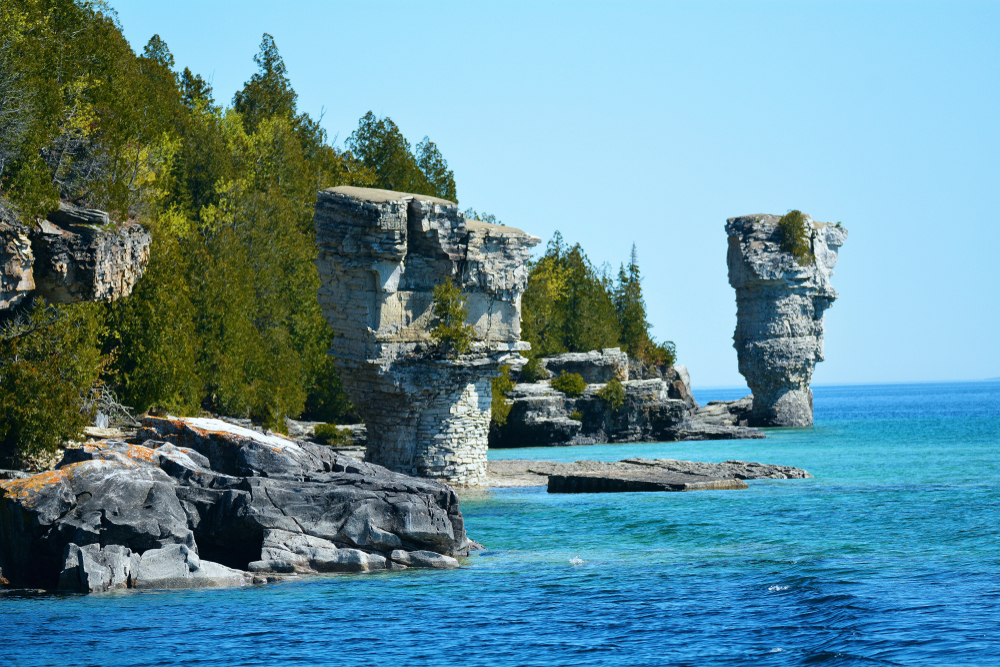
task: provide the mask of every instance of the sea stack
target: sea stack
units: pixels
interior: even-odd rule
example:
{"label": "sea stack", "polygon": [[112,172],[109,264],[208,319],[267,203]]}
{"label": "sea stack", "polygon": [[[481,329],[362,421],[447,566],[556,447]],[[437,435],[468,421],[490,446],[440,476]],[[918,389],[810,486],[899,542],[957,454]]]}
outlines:
{"label": "sea stack", "polygon": [[785,239],[779,225],[782,216],[759,214],[727,219],[729,282],[736,291],[737,317],[734,344],[738,354],[739,369],[754,394],[749,422],[751,426],[805,427],[813,425],[813,403],[810,383],[815,364],[823,359],[824,313],[838,296],[830,283],[840,246],[846,241],[847,230],[837,224],[815,222],[807,215],[803,216],[804,243],[808,243],[808,254],[798,257],[781,248]]}
{"label": "sea stack", "polygon": [[[317,261],[321,282],[319,301],[325,317],[335,333],[332,350],[346,390],[368,427],[366,460],[398,472],[467,485],[485,484],[492,381],[502,363],[521,364],[520,350],[529,349],[520,339],[520,300],[526,284],[529,250],[541,240],[517,229],[466,219],[453,202],[428,196],[345,186],[320,192],[314,218],[318,249]],[[474,341],[470,352],[453,358],[438,351],[429,334],[433,324],[432,289],[449,278],[468,296],[468,323],[474,327]]]}

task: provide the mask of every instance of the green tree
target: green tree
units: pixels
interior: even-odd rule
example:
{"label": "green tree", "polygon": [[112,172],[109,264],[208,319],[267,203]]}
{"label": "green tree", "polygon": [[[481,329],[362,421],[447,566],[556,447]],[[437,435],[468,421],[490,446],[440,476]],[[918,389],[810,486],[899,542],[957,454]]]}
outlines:
{"label": "green tree", "polygon": [[466,322],[468,315],[467,303],[468,297],[455,286],[451,278],[447,279],[432,290],[435,323],[430,332],[431,338],[440,349],[450,356],[465,354],[470,348],[474,331]]}
{"label": "green tree", "polygon": [[448,164],[435,143],[425,136],[416,148],[416,163],[434,196],[457,203],[457,192],[453,172],[448,168]]}
{"label": "green tree", "polygon": [[259,69],[244,86],[241,90],[236,92],[233,101],[233,108],[240,116],[248,133],[252,133],[264,119],[276,117],[294,121],[296,114],[297,95],[292,88],[287,73],[287,69],[272,36],[264,33],[259,52],[252,58]]}
{"label": "green tree", "polygon": [[492,398],[491,407],[491,424],[500,427],[505,426],[513,403],[506,398],[513,389],[514,384],[510,376],[510,366],[502,365],[499,370],[498,375],[491,379],[491,394]]}
{"label": "green tree", "polygon": [[812,248],[812,232],[804,215],[799,210],[792,210],[780,219],[777,226],[781,239],[780,247],[783,251],[791,253],[799,265],[808,265],[814,263],[815,259]]}
{"label": "green tree", "polygon": [[624,404],[626,395],[622,383],[616,378],[612,378],[602,389],[597,392],[597,397],[601,399],[610,410],[617,412]]}
{"label": "green tree", "polygon": [[19,321],[9,321],[0,331],[0,428],[0,458],[8,465],[20,466],[33,457],[52,456],[63,441],[79,436],[91,416],[84,408],[84,398],[97,379],[104,362],[97,344],[104,328],[101,307],[95,304],[66,307],[55,307],[40,303]]}
{"label": "green tree", "polygon": [[361,166],[373,175],[371,186],[388,190],[440,197],[458,203],[453,173],[436,145],[426,136],[418,146],[416,154],[411,150],[411,146],[391,118],[378,118],[370,111],[360,119],[358,127],[345,142],[349,152],[348,159],[356,159]]}

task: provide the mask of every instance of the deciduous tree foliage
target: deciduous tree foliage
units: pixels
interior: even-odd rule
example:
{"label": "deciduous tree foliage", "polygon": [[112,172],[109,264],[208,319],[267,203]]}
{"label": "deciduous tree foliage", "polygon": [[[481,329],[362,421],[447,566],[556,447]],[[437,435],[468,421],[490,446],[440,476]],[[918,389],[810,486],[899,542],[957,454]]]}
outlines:
{"label": "deciduous tree foliage", "polygon": [[[156,406],[184,415],[208,410],[253,418],[281,430],[287,415],[332,422],[356,419],[328,352],[332,335],[319,310],[312,215],[318,189],[339,185],[383,187],[458,200],[453,175],[436,145],[426,137],[414,150],[391,119],[365,115],[343,151],[331,145],[318,122],[297,108],[297,97],[274,39],[265,33],[255,61],[258,70],[224,109],[204,79],[185,67],[179,74],[167,44],[154,34],[140,56],[133,53],[106,4],[79,0],[15,0],[0,4],[0,194],[28,225],[66,199],[109,211],[113,220],[136,219],[152,231],[151,259],[145,275],[131,295],[112,304],[61,307],[65,324],[33,329],[5,340],[0,369],[0,405],[20,404],[24,418],[4,419],[0,440],[9,449],[50,448],[85,424],[81,398],[99,377],[112,386],[122,401],[142,412]],[[49,428],[60,419],[64,430]]]}

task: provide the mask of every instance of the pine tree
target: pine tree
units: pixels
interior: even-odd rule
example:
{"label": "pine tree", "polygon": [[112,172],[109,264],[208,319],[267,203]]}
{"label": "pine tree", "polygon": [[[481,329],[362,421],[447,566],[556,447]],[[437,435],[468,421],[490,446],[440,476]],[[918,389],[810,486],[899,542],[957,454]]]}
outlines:
{"label": "pine tree", "polygon": [[642,293],[640,272],[637,260],[637,251],[634,242],[628,267],[622,266],[619,271],[618,280],[615,290],[614,300],[620,327],[620,342],[628,354],[633,358],[642,358],[647,355],[650,348],[649,325],[646,319],[646,309]]}

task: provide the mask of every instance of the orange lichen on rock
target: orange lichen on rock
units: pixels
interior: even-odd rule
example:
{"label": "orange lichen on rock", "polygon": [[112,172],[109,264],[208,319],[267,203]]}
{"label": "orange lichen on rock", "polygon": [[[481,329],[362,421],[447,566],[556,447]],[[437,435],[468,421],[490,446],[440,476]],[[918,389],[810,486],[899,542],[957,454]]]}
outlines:
{"label": "orange lichen on rock", "polygon": [[132,459],[139,460],[154,464],[158,464],[158,455],[154,450],[143,446],[133,445],[129,445],[123,454]]}
{"label": "orange lichen on rock", "polygon": [[27,499],[36,493],[51,485],[64,482],[65,476],[65,469],[59,469],[40,473],[26,479],[7,480],[0,483],[0,489],[3,489],[8,497],[19,499]]}

